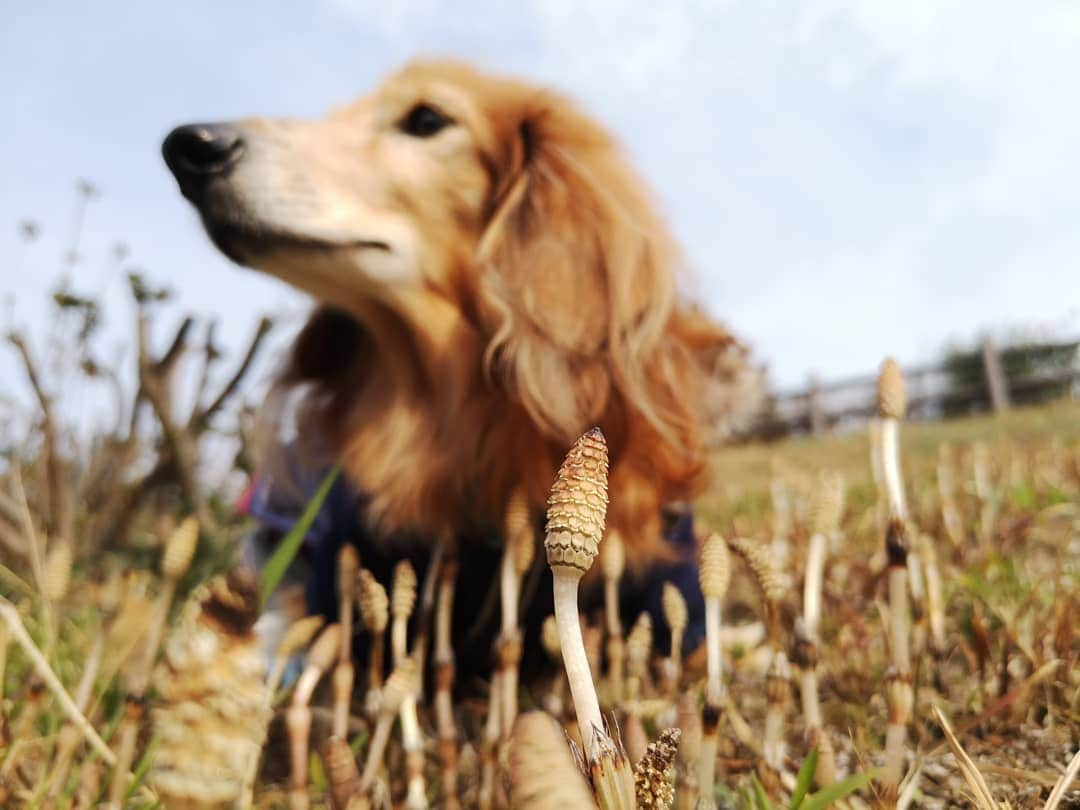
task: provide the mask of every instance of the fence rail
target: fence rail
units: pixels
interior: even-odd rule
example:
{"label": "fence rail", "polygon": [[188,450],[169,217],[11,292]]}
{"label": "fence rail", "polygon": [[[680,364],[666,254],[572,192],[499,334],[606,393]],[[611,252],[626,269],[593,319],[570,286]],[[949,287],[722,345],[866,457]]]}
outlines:
{"label": "fence rail", "polygon": [[[1000,352],[990,340],[984,340],[980,348],[982,379],[968,384],[958,384],[948,363],[903,368],[908,396],[908,419],[930,422],[950,414],[1006,410],[1012,403],[1040,401],[1049,392],[1069,390],[1074,397],[1080,395],[1080,340],[1057,343],[1026,344],[1027,351],[1072,353],[1071,363],[1064,368],[1009,375]],[[784,391],[773,396],[766,416],[760,420],[754,433],[755,438],[775,438],[795,434],[818,434],[857,427],[870,419],[876,412],[876,374],[865,374],[824,382],[812,381],[805,389]]]}

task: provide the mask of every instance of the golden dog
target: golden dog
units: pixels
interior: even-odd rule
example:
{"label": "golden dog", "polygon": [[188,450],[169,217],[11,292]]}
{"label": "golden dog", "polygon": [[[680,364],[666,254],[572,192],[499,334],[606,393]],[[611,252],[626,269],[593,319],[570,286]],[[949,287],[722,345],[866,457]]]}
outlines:
{"label": "golden dog", "polygon": [[457,62],[437,61],[411,64],[363,99],[316,121],[251,119],[229,124],[180,126],[164,142],[165,159],[220,249],[237,262],[263,270],[314,296],[320,304],[296,341],[281,384],[305,387],[299,434],[319,451],[341,460],[353,485],[369,496],[368,517],[388,536],[403,531],[434,539],[463,537],[479,527],[500,527],[510,493],[520,486],[538,515],[558,464],[570,444],[593,424],[603,428],[611,453],[609,526],[622,532],[632,569],[667,555],[660,528],[661,505],[693,496],[704,481],[706,436],[734,407],[745,353],[728,333],[677,297],[678,250],[639,180],[607,133],[563,96],[518,81],[485,74]]}

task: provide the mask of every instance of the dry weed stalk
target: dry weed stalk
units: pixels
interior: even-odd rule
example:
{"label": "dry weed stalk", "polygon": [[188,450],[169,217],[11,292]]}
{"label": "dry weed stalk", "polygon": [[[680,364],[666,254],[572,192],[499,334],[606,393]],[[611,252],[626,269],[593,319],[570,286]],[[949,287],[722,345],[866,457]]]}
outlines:
{"label": "dry weed stalk", "polygon": [[800,671],[800,689],[808,749],[818,748],[819,757],[814,779],[819,786],[827,786],[836,780],[837,774],[834,749],[828,732],[824,729],[819,697],[817,664],[824,570],[829,538],[837,533],[843,510],[844,492],[843,479],[839,476],[824,476],[819,482],[812,508],[812,532],[809,543],[804,584],[803,616],[796,620],[794,636],[794,660]]}
{"label": "dry weed stalk", "polygon": [[627,699],[631,703],[639,701],[642,697],[644,685],[648,677],[648,668],[653,642],[653,632],[651,616],[646,612],[641,612],[627,637],[627,660],[628,666]]}
{"label": "dry weed stalk", "polygon": [[868,422],[868,434],[870,453],[870,467],[876,494],[875,509],[875,514],[878,536],[883,535],[887,529],[888,515],[889,511],[885,494],[885,477],[882,452],[882,441],[883,425],[880,417],[876,416]]}
{"label": "dry weed stalk", "polygon": [[497,666],[493,672],[489,690],[487,712],[480,748],[481,774],[478,795],[478,806],[483,810],[489,810],[494,806],[496,786],[496,776],[498,768],[497,755],[498,742],[501,736],[502,685],[504,672]]}
{"label": "dry weed stalk", "polygon": [[669,656],[665,664],[665,688],[668,699],[674,699],[681,678],[682,662],[682,643],[689,619],[688,607],[681,591],[673,584],[668,582],[663,585],[662,603],[665,619],[670,631],[670,649]]}
{"label": "dry weed stalk", "polygon": [[647,679],[649,661],[653,643],[653,631],[651,617],[647,612],[641,612],[626,639],[627,671],[625,710],[626,744],[632,759],[639,760],[645,753],[648,741],[642,718],[642,706],[643,686]]}
{"label": "dry weed stalk", "polygon": [[625,649],[620,611],[619,588],[625,568],[625,550],[621,535],[617,530],[609,529],[601,545],[600,554],[602,571],[604,578],[605,621],[607,636],[606,652],[608,657],[610,690],[609,695],[611,703],[616,706],[621,704],[625,696]]}
{"label": "dry weed stalk", "polygon": [[11,733],[11,742],[0,765],[0,786],[10,781],[20,760],[19,756],[23,748],[35,738],[34,728],[41,713],[44,687],[40,680],[32,679],[27,685],[21,711]]}
{"label": "dry weed stalk", "polygon": [[981,810],[998,810],[999,806],[993,797],[983,776],[959,742],[945,716],[938,707],[934,705],[933,710],[935,718],[945,734],[947,743],[957,761],[963,776],[972,792],[976,806]]}
{"label": "dry weed stalk", "polygon": [[947,647],[946,624],[941,574],[933,539],[928,535],[921,535],[919,549],[925,575],[926,601],[930,635],[931,650],[935,658],[940,658],[945,655]]}
{"label": "dry weed stalk", "polygon": [[792,677],[787,657],[783,651],[776,651],[773,655],[769,670],[766,676],[765,693],[767,703],[764,738],[762,746],[764,764],[777,780],[784,767],[786,752],[786,720],[791,701]]}
{"label": "dry weed stalk", "polygon": [[1063,799],[1080,772],[1080,749],[1073,756],[1065,770],[1054,786],[1042,810],[1057,810]]}
{"label": "dry weed stalk", "polygon": [[702,741],[698,772],[699,800],[704,810],[715,806],[715,770],[724,692],[723,677],[723,653],[721,645],[722,619],[722,605],[731,577],[730,553],[724,537],[714,533],[707,538],[702,547],[699,574],[700,585],[704,596],[706,613],[707,677],[702,714]]}
{"label": "dry weed stalk", "polygon": [[347,734],[351,700],[355,678],[355,670],[352,658],[353,620],[355,595],[359,565],[359,557],[354,546],[347,542],[339,553],[338,562],[339,622],[341,629],[337,663],[333,675],[333,708],[332,735],[344,739]]}
{"label": "dry weed stalk", "polygon": [[326,626],[311,646],[304,669],[297,682],[290,705],[285,715],[290,747],[290,786],[289,795],[290,807],[294,810],[304,810],[309,806],[308,785],[308,758],[310,741],[311,721],[310,701],[318,683],[333,664],[339,653],[341,629],[340,624],[334,623]]}
{"label": "dry weed stalk", "polygon": [[521,488],[514,491],[508,504],[504,523],[506,543],[503,554],[501,572],[502,623],[498,647],[498,664],[502,672],[501,681],[502,706],[500,717],[501,734],[504,744],[508,744],[517,713],[519,670],[522,643],[518,615],[522,579],[531,567],[535,556],[535,537],[527,500]]}
{"label": "dry weed stalk", "polygon": [[416,603],[418,581],[413,566],[408,560],[403,560],[395,566],[392,586],[390,607],[392,620],[391,629],[391,643],[394,667],[396,667],[407,657],[407,636],[408,622]]}
{"label": "dry weed stalk", "polygon": [[[431,556],[426,567],[417,605],[414,609],[414,623],[415,631],[412,644],[411,655],[416,661],[418,672],[426,673],[427,654],[432,628],[435,607],[437,586],[444,556],[448,549],[453,549],[453,542],[443,537],[435,543]],[[424,700],[424,680],[421,676],[417,696],[417,702]]]}
{"label": "dry weed stalk", "polygon": [[127,776],[133,762],[138,733],[144,713],[144,696],[157,655],[172,606],[177,585],[189,567],[198,543],[199,521],[195,516],[189,516],[176,527],[166,542],[162,558],[163,585],[155,605],[153,616],[144,642],[142,659],[137,662],[128,679],[124,713],[119,732],[118,764],[114,771],[110,785],[109,800],[114,807],[120,807],[127,788]]}
{"label": "dry weed stalk", "polygon": [[[297,620],[288,628],[277,649],[268,679],[263,704],[264,722],[263,737],[265,737],[272,714],[273,697],[280,683],[289,660],[296,654],[306,648],[325,623],[324,616],[309,616]],[[247,765],[241,793],[241,810],[249,810],[254,804],[254,789],[262,750],[256,750]]]}
{"label": "dry weed stalk", "polygon": [[26,630],[15,606],[4,598],[0,596],[0,616],[4,621],[12,637],[30,660],[38,674],[60,704],[68,718],[79,730],[106,764],[115,767],[117,760],[116,755],[103,740],[63,687],[61,682]]}
{"label": "dry weed stalk", "polygon": [[885,495],[889,510],[888,528],[886,534],[886,552],[888,563],[889,609],[889,635],[892,664],[886,678],[885,690],[888,709],[888,722],[886,734],[886,760],[882,779],[884,802],[892,806],[897,800],[906,749],[907,726],[911,719],[914,699],[912,684],[910,641],[910,611],[908,595],[908,565],[907,510],[901,473],[898,439],[899,423],[906,411],[906,396],[903,379],[898,365],[890,358],[884,362],[878,380],[878,410],[881,423],[881,457]]}
{"label": "dry weed stalk", "polygon": [[[28,380],[38,402],[41,417],[40,425],[45,461],[47,502],[44,527],[48,535],[66,543],[73,542],[74,516],[74,506],[71,488],[66,480],[68,476],[67,465],[61,455],[59,436],[52,398],[47,392],[35,359],[25,336],[16,332],[9,332],[7,338],[19,355]],[[38,546],[36,534],[31,531],[29,549],[39,590],[42,586],[41,571],[41,550]],[[16,475],[16,483],[22,487]]]}
{"label": "dry weed stalk", "polygon": [[377,722],[368,747],[367,755],[358,790],[359,795],[370,797],[383,762],[384,754],[394,720],[407,696],[415,694],[417,687],[416,682],[419,677],[414,659],[406,657],[395,668],[384,684]]}
{"label": "dry weed stalk", "polygon": [[[74,698],[76,706],[83,715],[87,713],[93,693],[93,688],[103,660],[108,632],[119,609],[122,596],[119,580],[114,579],[102,589],[99,606],[102,618],[100,626],[92,641],[90,650],[83,665],[83,670]],[[58,734],[57,747],[52,766],[46,781],[40,789],[50,802],[54,802],[67,783],[70,768],[82,739],[81,731],[72,722],[67,721]],[[3,678],[2,666],[0,666],[0,682]]]}
{"label": "dry weed stalk", "polygon": [[[413,688],[402,699],[399,710],[402,732],[402,738],[406,759],[408,790],[406,805],[410,810],[427,806],[424,786],[422,740],[417,710],[417,698],[422,677],[417,656],[413,661],[417,671],[412,683]],[[412,564],[406,559],[395,565],[391,602],[392,625],[391,638],[395,668],[400,667],[407,657],[407,630],[409,618],[416,603],[417,591],[417,579]]]}
{"label": "dry weed stalk", "polygon": [[784,580],[770,558],[767,548],[750,539],[739,537],[730,541],[730,548],[744,560],[764,598],[768,642],[770,650],[770,667],[766,680],[766,692],[767,704],[764,741],[761,750],[761,766],[759,773],[767,792],[773,794],[778,789],[783,768],[783,747],[781,742],[784,731],[784,717],[788,708],[789,696],[779,685],[782,680],[790,692],[790,670],[781,643],[781,618],[780,605],[786,590]]}
{"label": "dry weed stalk", "polygon": [[458,561],[452,557],[443,564],[440,574],[435,617],[434,651],[435,685],[434,708],[441,772],[442,796],[444,806],[449,810],[454,810],[459,806],[458,795],[458,733],[453,711],[452,692],[455,675],[455,661],[451,638],[454,593],[458,570]]}

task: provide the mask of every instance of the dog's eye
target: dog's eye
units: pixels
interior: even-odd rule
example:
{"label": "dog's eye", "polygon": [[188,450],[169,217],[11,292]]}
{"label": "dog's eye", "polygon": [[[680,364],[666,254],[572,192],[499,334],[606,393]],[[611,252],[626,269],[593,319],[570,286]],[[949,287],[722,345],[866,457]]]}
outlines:
{"label": "dog's eye", "polygon": [[412,136],[424,138],[431,137],[453,122],[452,120],[436,109],[426,104],[421,103],[412,108],[400,124],[401,131]]}

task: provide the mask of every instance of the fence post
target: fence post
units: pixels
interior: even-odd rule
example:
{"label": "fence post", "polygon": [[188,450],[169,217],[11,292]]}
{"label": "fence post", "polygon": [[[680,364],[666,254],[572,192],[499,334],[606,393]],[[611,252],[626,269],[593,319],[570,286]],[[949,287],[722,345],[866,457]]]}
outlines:
{"label": "fence post", "polygon": [[989,389],[992,408],[994,412],[1001,412],[1007,410],[1010,404],[1007,380],[1001,361],[1000,356],[989,337],[985,337],[982,342],[982,355],[984,370]]}

